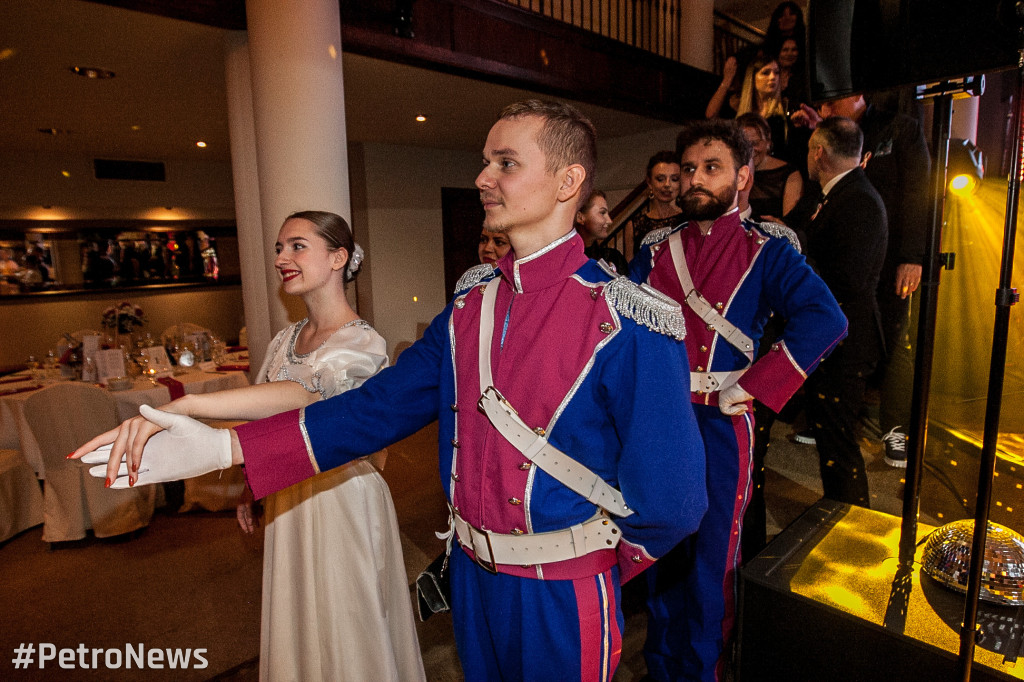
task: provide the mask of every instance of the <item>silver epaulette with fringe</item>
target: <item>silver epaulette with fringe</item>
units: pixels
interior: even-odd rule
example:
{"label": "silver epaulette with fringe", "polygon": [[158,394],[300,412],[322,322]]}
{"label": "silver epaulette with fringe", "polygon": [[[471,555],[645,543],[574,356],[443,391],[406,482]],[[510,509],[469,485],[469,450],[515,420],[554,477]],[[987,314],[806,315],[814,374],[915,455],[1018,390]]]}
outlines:
{"label": "silver epaulette with fringe", "polygon": [[490,264],[480,264],[469,269],[459,279],[455,287],[455,294],[462,292],[474,286],[493,273],[495,270],[494,266]]}
{"label": "silver epaulette with fringe", "polygon": [[685,339],[686,331],[681,308],[675,301],[646,285],[638,285],[627,278],[620,276],[609,282],[604,289],[604,295],[619,314],[659,333],[681,340]]}
{"label": "silver epaulette with fringe", "polygon": [[641,246],[650,245],[665,240],[671,234],[675,227],[664,227],[653,230],[644,237],[641,243]]}
{"label": "silver epaulette with fringe", "polygon": [[755,223],[758,229],[767,234],[773,237],[787,239],[790,243],[797,251],[798,253],[802,253],[801,247],[797,236],[794,230],[784,225],[778,223],[766,222]]}

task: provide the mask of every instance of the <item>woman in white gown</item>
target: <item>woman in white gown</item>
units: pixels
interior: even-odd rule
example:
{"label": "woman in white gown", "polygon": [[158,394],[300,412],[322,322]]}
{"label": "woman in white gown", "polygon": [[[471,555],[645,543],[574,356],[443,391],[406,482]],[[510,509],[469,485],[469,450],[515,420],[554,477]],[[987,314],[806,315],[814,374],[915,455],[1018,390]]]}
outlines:
{"label": "woman in white gown", "polygon": [[[265,499],[266,520],[262,601],[260,680],[425,680],[416,633],[394,506],[386,483],[371,461],[363,459],[306,480]],[[345,297],[344,284],[354,276],[359,260],[347,223],[336,214],[310,211],[293,214],[285,221],[278,236],[276,264],[285,293],[302,296],[309,317],[279,332],[272,342],[254,386],[209,394],[187,395],[159,409],[196,417],[218,419],[256,419],[303,406],[356,387],[387,364],[385,340],[352,310]],[[77,449],[75,456],[113,441],[113,452],[128,452],[137,468],[146,439],[161,429],[138,416]],[[250,531],[254,525],[245,504],[239,509],[239,522]]]}

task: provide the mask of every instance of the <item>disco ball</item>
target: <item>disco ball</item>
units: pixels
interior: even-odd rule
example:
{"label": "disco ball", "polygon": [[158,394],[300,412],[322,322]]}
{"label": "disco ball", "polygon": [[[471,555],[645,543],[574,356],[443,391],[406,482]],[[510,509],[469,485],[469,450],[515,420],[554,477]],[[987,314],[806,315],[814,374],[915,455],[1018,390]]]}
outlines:
{"label": "disco ball", "polygon": [[[985,548],[980,598],[989,602],[1006,605],[1024,605],[1024,537],[1000,524],[989,522]],[[975,523],[971,518],[950,523],[935,529],[927,539],[922,556],[922,571],[944,585],[965,594],[969,575],[969,566]]]}

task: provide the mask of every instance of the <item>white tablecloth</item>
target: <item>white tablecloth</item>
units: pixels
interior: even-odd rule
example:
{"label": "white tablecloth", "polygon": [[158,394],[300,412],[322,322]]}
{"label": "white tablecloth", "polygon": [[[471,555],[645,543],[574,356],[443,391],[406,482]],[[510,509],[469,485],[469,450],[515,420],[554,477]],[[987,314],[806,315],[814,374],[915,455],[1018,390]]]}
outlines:
{"label": "white tablecloth", "polygon": [[[40,479],[46,478],[39,447],[28,426],[25,416],[25,401],[36,391],[25,391],[14,393],[4,393],[26,386],[36,385],[37,382],[29,381],[23,383],[0,383],[0,448],[13,448],[19,450]],[[139,406],[145,403],[156,408],[171,401],[169,389],[161,384],[155,384],[144,378],[135,379],[133,389],[113,393],[116,399],[119,419],[124,420],[137,415]],[[172,377],[181,382],[185,393],[191,394],[208,393],[221,390],[246,386],[249,382],[245,373],[236,371],[211,373],[195,371]]]}

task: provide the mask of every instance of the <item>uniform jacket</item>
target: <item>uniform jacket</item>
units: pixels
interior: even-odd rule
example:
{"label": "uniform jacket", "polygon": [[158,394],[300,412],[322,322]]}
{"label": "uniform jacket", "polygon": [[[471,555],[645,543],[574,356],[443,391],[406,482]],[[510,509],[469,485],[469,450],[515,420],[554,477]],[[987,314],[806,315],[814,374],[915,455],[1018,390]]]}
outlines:
{"label": "uniform jacket", "polygon": [[[752,339],[756,349],[770,315],[777,314],[785,320],[785,327],[768,352],[755,361],[739,381],[745,390],[777,413],[817,365],[846,334],[846,320],[822,279],[813,272],[797,249],[795,234],[783,226],[740,221],[738,209],[716,219],[707,235],[702,234],[696,222],[688,222],[676,228],[650,234],[631,267],[631,278],[639,282],[645,281],[681,304],[688,331],[686,341],[691,372],[733,371],[749,365],[747,357],[723,339],[687,305],[667,241],[673,232],[680,232],[689,269],[695,288],[730,322]],[[716,406],[718,394],[692,393],[692,401]]]}
{"label": "uniform jacket", "polygon": [[[533,255],[517,260],[512,251],[494,267],[478,266],[464,276],[452,302],[433,320],[422,339],[403,352],[396,365],[377,374],[359,388],[302,409],[238,427],[247,477],[257,498],[316,473],[374,452],[439,419],[439,470],[449,501],[469,524],[505,535],[560,530],[593,517],[596,507],[533,465],[502,437],[479,410],[478,339],[483,285],[496,276],[501,278],[495,309],[491,358],[493,382],[530,428],[543,428],[550,442],[620,490],[635,514],[616,520],[624,538],[616,550],[602,550],[568,561],[532,566],[499,565],[499,572],[529,578],[568,579],[597,574],[618,563],[625,582],[696,529],[706,507],[703,447],[688,399],[688,387],[664,377],[680,375],[687,365],[679,312],[674,303],[643,292],[625,278],[614,278],[583,254],[582,240],[574,231]],[[657,327],[664,321],[676,331],[660,334],[633,318]]]}

